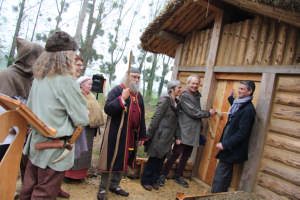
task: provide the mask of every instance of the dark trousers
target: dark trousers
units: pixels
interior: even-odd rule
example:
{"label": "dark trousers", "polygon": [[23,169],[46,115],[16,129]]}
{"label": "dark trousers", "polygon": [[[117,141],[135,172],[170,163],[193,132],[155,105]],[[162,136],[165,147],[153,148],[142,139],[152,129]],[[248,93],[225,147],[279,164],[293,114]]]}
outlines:
{"label": "dark trousers", "polygon": [[64,175],[64,170],[63,172],[59,172],[49,168],[43,169],[36,166],[32,164],[30,160],[28,160],[25,173],[23,185],[20,196],[20,200],[55,200],[60,190],[61,185]]}
{"label": "dark trousers", "polygon": [[192,152],[193,148],[193,146],[183,144],[177,145],[175,144],[172,150],[172,153],[170,158],[168,159],[162,172],[163,175],[167,176],[173,165],[179,156],[181,155],[181,157],[179,161],[179,163],[175,171],[175,177],[179,177],[182,176],[184,169],[189,158]]}
{"label": "dark trousers", "polygon": [[152,185],[158,183],[159,178],[161,170],[163,166],[163,163],[165,158],[163,158],[149,157],[149,158],[145,166],[141,179],[141,184],[146,185]]}
{"label": "dark trousers", "polygon": [[211,192],[214,193],[223,192],[227,192],[229,187],[231,183],[233,172],[233,163],[227,163],[219,160],[219,162],[216,169]]}
{"label": "dark trousers", "polygon": [[113,189],[115,189],[119,187],[121,179],[122,179],[122,172],[111,172],[111,176],[109,181],[109,173],[107,172],[101,174],[101,179],[99,187],[99,193],[102,190],[106,190],[107,187]]}

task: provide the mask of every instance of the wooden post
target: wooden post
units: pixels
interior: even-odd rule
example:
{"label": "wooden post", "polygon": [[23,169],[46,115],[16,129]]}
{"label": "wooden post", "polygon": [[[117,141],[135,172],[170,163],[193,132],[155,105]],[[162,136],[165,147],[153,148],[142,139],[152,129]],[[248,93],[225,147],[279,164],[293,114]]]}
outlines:
{"label": "wooden post", "polygon": [[259,98],[257,102],[256,111],[256,120],[254,126],[253,126],[249,144],[249,156],[248,161],[244,162],[244,167],[240,181],[239,186],[239,190],[241,190],[249,192],[253,191],[254,186],[257,174],[259,168],[265,140],[267,133],[268,119],[269,119],[272,102],[272,98],[275,85],[275,73],[263,73],[260,88],[259,94]]}
{"label": "wooden post", "polygon": [[175,80],[177,79],[179,64],[181,60],[182,54],[183,44],[179,44],[176,50],[176,51],[174,63],[174,67],[173,68],[171,80]]}
{"label": "wooden post", "polygon": [[211,104],[212,90],[215,78],[214,79],[214,74],[213,72],[216,59],[217,55],[218,48],[222,23],[223,17],[223,13],[218,13],[220,14],[216,15],[215,22],[213,29],[212,34],[209,51],[206,63],[206,67],[207,66],[204,78],[204,83],[202,91],[202,100],[201,98],[203,110],[204,109],[210,108]]}
{"label": "wooden post", "polygon": [[[220,35],[222,26],[223,16],[223,12],[220,12],[216,15],[214,25],[210,42],[208,57],[207,56],[206,64],[207,66],[204,78],[204,84],[202,90],[202,96],[201,100],[202,106],[203,109],[207,109],[211,107],[212,103],[212,95],[213,89],[215,86],[214,66],[215,64],[217,55],[218,47],[220,39]],[[201,152],[199,151],[198,151],[196,157],[196,158],[192,172],[192,176],[193,176],[197,175],[201,156]]]}

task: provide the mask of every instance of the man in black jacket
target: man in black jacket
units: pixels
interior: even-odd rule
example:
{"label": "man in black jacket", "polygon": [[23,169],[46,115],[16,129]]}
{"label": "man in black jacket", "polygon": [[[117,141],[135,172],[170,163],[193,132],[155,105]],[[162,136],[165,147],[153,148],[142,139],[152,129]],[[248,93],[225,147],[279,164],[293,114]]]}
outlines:
{"label": "man in black jacket", "polygon": [[255,109],[252,103],[253,95],[255,88],[255,83],[252,81],[241,81],[238,91],[238,98],[234,100],[233,93],[228,99],[229,103],[232,105],[229,112],[228,120],[224,128],[222,136],[219,143],[217,143],[216,147],[219,151],[216,157],[219,159],[219,162],[216,169],[213,183],[212,188],[212,193],[223,192],[227,192],[231,182],[233,171],[233,164],[238,163],[242,163],[248,159],[248,145],[252,127],[255,119]]}

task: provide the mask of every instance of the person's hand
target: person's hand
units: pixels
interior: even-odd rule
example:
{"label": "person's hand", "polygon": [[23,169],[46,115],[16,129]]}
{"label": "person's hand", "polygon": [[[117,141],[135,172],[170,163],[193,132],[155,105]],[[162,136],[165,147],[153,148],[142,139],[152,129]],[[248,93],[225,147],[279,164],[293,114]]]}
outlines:
{"label": "person's hand", "polygon": [[217,142],[216,147],[218,150],[223,150],[224,149],[222,143],[218,143]]}
{"label": "person's hand", "polygon": [[180,139],[176,139],[175,143],[177,144],[175,145],[180,145],[181,144],[181,140]]}
{"label": "person's hand", "polygon": [[230,93],[230,96],[234,96],[234,89],[232,89]]}
{"label": "person's hand", "polygon": [[122,94],[122,98],[124,101],[128,99],[130,95],[130,88],[125,88],[124,90],[123,88]]}
{"label": "person's hand", "polygon": [[214,109],[210,109],[209,111],[211,116],[214,116],[216,114],[216,110]]}
{"label": "person's hand", "polygon": [[138,146],[142,146],[143,145],[145,141],[138,141]]}

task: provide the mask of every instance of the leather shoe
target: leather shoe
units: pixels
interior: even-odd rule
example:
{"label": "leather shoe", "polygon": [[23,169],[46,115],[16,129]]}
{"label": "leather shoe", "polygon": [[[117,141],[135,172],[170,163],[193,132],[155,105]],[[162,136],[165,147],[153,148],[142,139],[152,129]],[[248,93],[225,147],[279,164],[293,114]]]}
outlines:
{"label": "leather shoe", "polygon": [[166,176],[165,175],[161,175],[159,178],[159,182],[158,180],[160,186],[162,186],[160,187],[164,186],[166,178]]}
{"label": "leather shoe", "polygon": [[151,191],[152,190],[152,186],[150,185],[146,185],[142,184],[143,188],[146,190]]}
{"label": "leather shoe", "polygon": [[60,190],[58,194],[58,197],[63,198],[70,198],[70,194],[64,191],[60,188]]}
{"label": "leather shoe", "polygon": [[159,186],[160,187],[158,183],[156,183],[152,185],[152,188],[156,190],[159,190]]}
{"label": "leather shoe", "polygon": [[126,197],[129,196],[129,193],[122,189],[123,188],[118,187],[116,188],[111,188],[109,189],[111,192],[116,194],[122,196]]}
{"label": "leather shoe", "polygon": [[106,194],[105,190],[101,191],[97,194],[97,200],[107,200],[106,195]]}
{"label": "leather shoe", "polygon": [[184,187],[187,188],[189,187],[188,183],[185,181],[183,177],[176,177],[174,178],[175,182]]}

